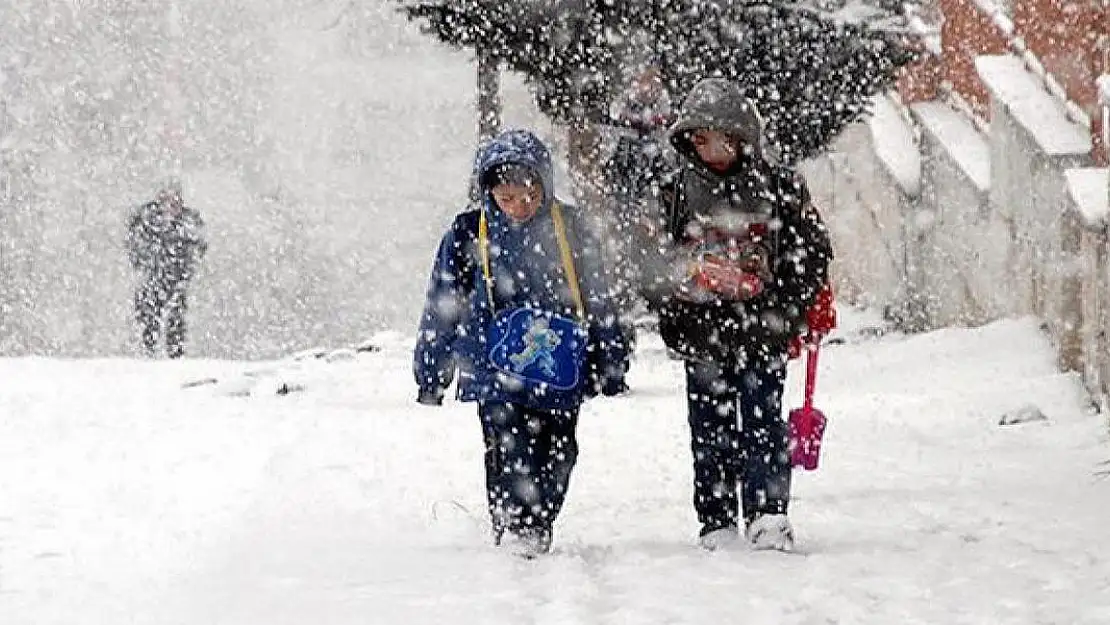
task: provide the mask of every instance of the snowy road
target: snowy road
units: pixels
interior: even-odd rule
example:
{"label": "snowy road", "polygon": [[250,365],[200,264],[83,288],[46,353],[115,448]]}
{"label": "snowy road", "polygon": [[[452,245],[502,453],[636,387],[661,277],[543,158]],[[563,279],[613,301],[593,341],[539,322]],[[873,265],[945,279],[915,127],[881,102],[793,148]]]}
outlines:
{"label": "snowy road", "polygon": [[[1051,353],[1032,321],[1006,321],[981,329],[867,339],[857,329],[867,319],[853,315],[843,334],[848,343],[826,349],[817,403],[831,419],[822,471],[797,476],[792,516],[799,535],[799,554],[703,553],[694,546],[690,462],[678,367],[650,340],[634,366],[631,397],[590,403],[582,418],[580,462],[556,537],[556,555],[537,562],[518,561],[483,546],[475,520],[437,502],[456,500],[475,511],[482,509],[480,437],[472,407],[451,403],[437,410],[414,405],[406,342],[386,339],[386,350],[350,362],[314,363],[255,381],[252,396],[229,396],[230,384],[181,390],[181,382],[209,375],[235,377],[253,366],[243,363],[26,360],[0,360],[0,622],[5,625],[469,623],[1021,624],[1046,623],[1104,625],[1110,620],[1110,481],[1094,477],[1110,453],[1102,418],[1089,413],[1074,378],[1054,372]],[[1049,421],[1002,427],[998,417],[1030,403],[1044,409]],[[280,381],[300,382],[307,390],[282,397],[270,394]],[[800,370],[789,380],[788,407],[800,404]]]}

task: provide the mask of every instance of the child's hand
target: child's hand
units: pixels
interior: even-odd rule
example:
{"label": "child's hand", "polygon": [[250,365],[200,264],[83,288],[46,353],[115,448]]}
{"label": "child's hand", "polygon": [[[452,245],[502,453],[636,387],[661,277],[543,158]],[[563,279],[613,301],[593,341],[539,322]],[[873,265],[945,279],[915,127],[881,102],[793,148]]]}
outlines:
{"label": "child's hand", "polygon": [[737,287],[737,294],[740,300],[745,300],[758,296],[764,289],[764,282],[758,275],[745,272],[739,279]]}
{"label": "child's hand", "polygon": [[603,383],[601,390],[602,394],[607,397],[613,397],[627,392],[630,389],[622,378],[609,378]]}
{"label": "child's hand", "polygon": [[443,402],[443,391],[436,389],[421,389],[418,394],[417,403],[428,406],[441,406]]}

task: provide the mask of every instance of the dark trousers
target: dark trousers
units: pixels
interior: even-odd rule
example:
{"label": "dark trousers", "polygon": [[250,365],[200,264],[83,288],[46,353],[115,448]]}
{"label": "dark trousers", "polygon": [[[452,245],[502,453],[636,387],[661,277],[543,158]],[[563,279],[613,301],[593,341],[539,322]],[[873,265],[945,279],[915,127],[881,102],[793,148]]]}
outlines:
{"label": "dark trousers", "polygon": [[527,409],[515,404],[485,402],[478,404],[485,444],[485,459],[487,498],[495,535],[499,537],[505,530],[519,534],[535,533],[550,539],[551,528],[564,503],[578,452],[576,433],[578,410],[552,412]]}
{"label": "dark trousers", "polygon": [[145,355],[154,356],[161,338],[165,339],[167,356],[171,358],[180,358],[184,353],[186,301],[186,290],[187,282],[183,280],[170,280],[148,279],[137,289],[135,301],[136,318],[140,328],[141,347]]}
{"label": "dark trousers", "polygon": [[[785,364],[780,360],[749,365],[686,362],[689,419],[694,466],[694,504],[704,532],[725,527],[739,527],[741,507],[745,524],[764,513],[786,513],[790,493],[791,469],[788,447],[788,429],[782,417],[781,403],[785,377]],[[739,501],[737,495],[737,481],[742,483]]]}

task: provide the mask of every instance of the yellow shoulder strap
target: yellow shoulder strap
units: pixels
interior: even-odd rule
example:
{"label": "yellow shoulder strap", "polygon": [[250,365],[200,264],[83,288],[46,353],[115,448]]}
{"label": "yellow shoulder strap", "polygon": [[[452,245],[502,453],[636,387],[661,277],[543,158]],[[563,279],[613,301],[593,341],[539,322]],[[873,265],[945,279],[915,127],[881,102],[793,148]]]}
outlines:
{"label": "yellow shoulder strap", "polygon": [[481,260],[483,273],[486,283],[486,291],[491,311],[495,310],[493,295],[493,285],[491,273],[489,250],[489,229],[485,206],[480,209],[479,238],[479,252]]}
{"label": "yellow shoulder strap", "polygon": [[[567,239],[565,223],[559,201],[552,204],[552,217],[556,227],[556,233],[559,245],[564,271],[566,275],[578,316],[582,321],[586,321],[586,310],[580,287],[571,249]],[[491,272],[489,245],[489,228],[485,208],[480,212],[479,233],[479,251],[483,273],[486,283],[487,297],[492,311],[495,307],[493,297],[493,284]]]}
{"label": "yellow shoulder strap", "polygon": [[584,322],[587,317],[584,303],[570,245],[567,239],[566,230],[560,203],[554,202],[552,208],[552,216],[556,226],[556,232],[560,248],[564,269],[574,301],[579,319]]}

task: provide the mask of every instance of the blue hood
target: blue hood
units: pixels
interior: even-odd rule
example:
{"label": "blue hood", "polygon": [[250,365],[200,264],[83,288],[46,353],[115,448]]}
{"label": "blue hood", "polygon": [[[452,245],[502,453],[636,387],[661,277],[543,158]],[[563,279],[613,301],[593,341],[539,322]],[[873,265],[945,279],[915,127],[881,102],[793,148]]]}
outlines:
{"label": "blue hood", "polygon": [[487,199],[489,190],[483,183],[487,173],[497,167],[508,164],[526,167],[537,174],[543,187],[543,205],[540,210],[548,208],[552,202],[554,191],[552,162],[549,150],[537,136],[526,130],[508,130],[501,133],[487,143],[481,151],[477,165],[477,178],[479,182],[481,196]]}

